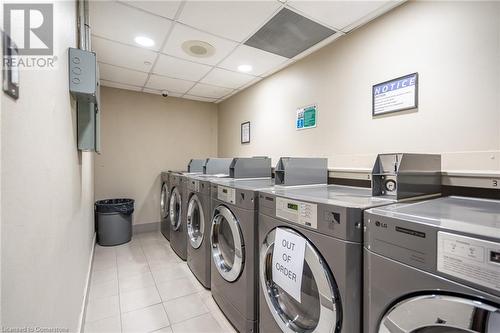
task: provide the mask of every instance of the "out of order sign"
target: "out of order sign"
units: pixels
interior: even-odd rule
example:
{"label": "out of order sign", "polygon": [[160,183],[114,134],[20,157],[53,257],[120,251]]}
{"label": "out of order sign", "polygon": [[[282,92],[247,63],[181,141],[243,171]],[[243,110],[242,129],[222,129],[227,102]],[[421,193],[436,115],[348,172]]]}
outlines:
{"label": "out of order sign", "polygon": [[274,282],[297,301],[301,303],[301,288],[306,240],[303,238],[293,233],[287,231],[281,228],[276,229],[272,263],[272,274]]}

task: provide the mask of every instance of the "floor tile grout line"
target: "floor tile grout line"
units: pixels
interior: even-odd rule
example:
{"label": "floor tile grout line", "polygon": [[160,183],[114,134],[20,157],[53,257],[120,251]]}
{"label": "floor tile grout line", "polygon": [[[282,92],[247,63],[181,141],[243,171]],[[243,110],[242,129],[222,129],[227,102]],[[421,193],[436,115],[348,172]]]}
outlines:
{"label": "floor tile grout line", "polygon": [[124,333],[123,332],[123,328],[121,312],[121,300],[119,280],[119,276],[118,257],[116,251],[116,249],[114,249],[115,260],[116,270],[116,274],[118,293],[118,307],[119,311],[120,327],[120,332]]}
{"label": "floor tile grout line", "polygon": [[[158,287],[150,266],[149,260],[146,256],[146,260],[149,270],[150,274],[152,275],[153,281],[155,287],[161,302],[162,308],[166,316],[170,327],[172,326],[172,323],[170,319],[163,303],[163,299],[162,299],[160,291]],[[143,245],[144,245],[142,239],[140,239],[141,249],[143,252],[144,254]]]}

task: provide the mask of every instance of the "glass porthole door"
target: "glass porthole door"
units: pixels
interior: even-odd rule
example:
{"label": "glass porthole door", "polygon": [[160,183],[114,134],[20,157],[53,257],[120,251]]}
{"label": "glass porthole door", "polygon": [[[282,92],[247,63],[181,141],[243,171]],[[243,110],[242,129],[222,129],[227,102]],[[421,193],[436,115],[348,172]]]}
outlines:
{"label": "glass porthole door", "polygon": [[181,223],[182,205],[182,200],[179,192],[177,188],[174,188],[171,195],[170,199],[169,206],[170,221],[172,228],[173,231],[177,231],[180,227]]}
{"label": "glass porthole door", "polygon": [[402,301],[392,307],[381,320],[380,326],[378,332],[383,333],[465,333],[487,333],[500,332],[500,310],[497,306],[493,306],[477,301],[462,297],[435,294],[412,297]]}
{"label": "glass porthole door", "polygon": [[311,243],[300,234],[289,228],[282,228],[305,239],[306,245],[301,290],[301,303],[287,293],[272,280],[272,261],[276,228],[269,232],[261,245],[260,252],[260,282],[267,305],[274,319],[283,332],[289,333],[308,332],[340,332],[341,320],[341,308],[339,292],[331,273],[324,260]]}
{"label": "glass porthole door", "polygon": [[216,267],[221,276],[227,281],[232,282],[236,280],[243,270],[244,258],[244,246],[243,239],[239,223],[233,213],[226,206],[219,206],[214,211],[214,216],[212,220],[211,231],[211,240],[212,256]]}
{"label": "glass porthole door", "polygon": [[168,217],[169,212],[168,205],[169,207],[168,200],[168,191],[167,184],[165,183],[163,183],[161,189],[160,206],[161,210],[160,211],[162,219],[164,219]]}
{"label": "glass porthole door", "polygon": [[188,206],[187,215],[187,226],[188,238],[191,246],[196,249],[200,247],[203,241],[205,225],[205,221],[204,214],[201,203],[197,195],[195,194],[190,198]]}

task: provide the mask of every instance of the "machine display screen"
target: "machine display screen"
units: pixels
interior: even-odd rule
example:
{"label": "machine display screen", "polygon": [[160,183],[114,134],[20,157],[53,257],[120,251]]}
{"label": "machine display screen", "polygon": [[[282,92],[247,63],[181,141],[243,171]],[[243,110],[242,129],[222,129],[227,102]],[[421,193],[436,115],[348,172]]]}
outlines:
{"label": "machine display screen", "polygon": [[287,205],[288,208],[293,210],[298,211],[298,206],[297,204],[289,203]]}

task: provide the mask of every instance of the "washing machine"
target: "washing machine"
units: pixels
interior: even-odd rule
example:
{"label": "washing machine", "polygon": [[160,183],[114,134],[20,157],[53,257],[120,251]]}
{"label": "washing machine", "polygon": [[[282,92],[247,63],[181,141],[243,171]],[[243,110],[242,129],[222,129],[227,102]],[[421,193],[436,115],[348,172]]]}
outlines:
{"label": "washing machine", "polygon": [[259,331],[264,333],[281,332],[332,332],[355,333],[362,332],[362,239],[363,211],[368,208],[390,204],[395,200],[372,196],[372,189],[334,185],[290,188],[277,188],[259,191],[259,202],[258,233],[259,237],[259,272],[260,288]]}
{"label": "washing machine", "polygon": [[210,236],[211,246],[211,287],[212,297],[226,317],[239,332],[257,332],[258,307],[257,296],[258,274],[258,260],[255,249],[257,245],[257,190],[274,186],[274,180],[270,178],[264,179],[240,180],[212,180],[211,185],[211,199],[212,207]]}
{"label": "washing machine", "polygon": [[365,215],[366,224],[364,254],[365,291],[364,296],[364,332],[369,333],[431,332],[448,333],[464,332],[487,333],[500,332],[500,201],[460,197],[444,197],[410,204],[399,204],[368,210]]}
{"label": "washing machine", "polygon": [[228,177],[228,174],[208,175],[195,175],[187,178],[187,206],[186,215],[187,237],[188,241],[187,248],[187,264],[193,274],[205,288],[210,289],[211,248],[210,244],[211,212],[210,181]]}
{"label": "washing machine", "polygon": [[170,240],[170,233],[169,210],[169,172],[161,172],[161,179],[160,202],[160,219],[161,217],[160,226],[161,232],[167,240]]}

